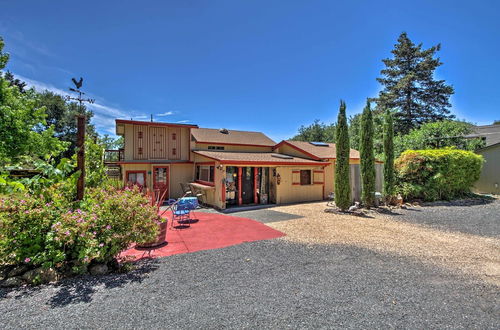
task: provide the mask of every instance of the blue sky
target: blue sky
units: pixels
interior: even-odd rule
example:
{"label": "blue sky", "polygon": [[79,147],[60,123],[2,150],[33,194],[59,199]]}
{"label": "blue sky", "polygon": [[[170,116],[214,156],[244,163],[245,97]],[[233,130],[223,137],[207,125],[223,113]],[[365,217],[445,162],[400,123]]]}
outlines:
{"label": "blue sky", "polygon": [[300,125],[310,123],[316,118],[328,123],[335,120],[340,99],[346,99],[348,114],[361,112],[366,98],[376,96],[380,87],[376,80],[383,66],[381,59],[388,57],[399,34],[405,30],[412,40],[427,47],[441,42],[440,58],[445,64],[437,70],[437,76],[455,87],[452,111],[460,118],[479,124],[488,124],[500,117],[500,63],[498,56],[500,49],[500,1],[492,1],[260,1],[213,0],[151,1],[32,1],[2,1],[0,16],[0,34],[7,42],[4,50],[12,54],[8,69],[34,86],[63,91],[69,87],[71,77],[85,77],[84,89],[97,99],[95,124],[102,133],[114,131],[114,118],[148,119],[152,113],[158,121],[195,123],[203,127],[238,129],[263,131],[277,141],[294,135]]}

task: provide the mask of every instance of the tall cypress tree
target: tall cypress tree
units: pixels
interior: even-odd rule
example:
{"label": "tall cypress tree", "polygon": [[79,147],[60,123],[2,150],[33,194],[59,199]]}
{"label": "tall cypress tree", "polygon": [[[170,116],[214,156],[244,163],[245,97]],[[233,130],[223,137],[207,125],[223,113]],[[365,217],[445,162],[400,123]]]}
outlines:
{"label": "tall cypress tree", "polygon": [[360,143],[360,164],[362,184],[362,191],[361,198],[365,207],[370,207],[374,205],[375,185],[375,160],[373,148],[373,139],[374,133],[372,112],[370,107],[370,103],[367,99],[367,103],[363,111],[361,120]]}
{"label": "tall cypress tree", "polygon": [[335,176],[335,203],[338,208],[344,211],[348,209],[351,204],[351,196],[349,178],[350,171],[349,166],[349,157],[350,151],[348,129],[346,114],[346,107],[345,102],[341,100],[336,129],[336,153]]}
{"label": "tall cypress tree", "polygon": [[443,64],[435,55],[440,49],[439,44],[428,49],[423,49],[421,44],[415,45],[408,37],[404,31],[398,38],[398,42],[392,51],[393,57],[382,60],[386,67],[381,71],[382,77],[376,79],[382,84],[383,88],[377,100],[378,106],[383,109],[395,109],[394,119],[396,132],[406,134],[413,128],[417,128],[422,124],[427,122],[453,118],[449,110],[450,105],[449,98],[454,92],[453,87],[446,84],[444,80],[434,80],[434,71]]}
{"label": "tall cypress tree", "polygon": [[394,195],[395,178],[394,169],[394,144],[393,140],[394,134],[393,121],[393,117],[390,111],[386,110],[385,116],[384,127],[384,135],[383,139],[385,160],[384,158],[384,193],[386,198]]}

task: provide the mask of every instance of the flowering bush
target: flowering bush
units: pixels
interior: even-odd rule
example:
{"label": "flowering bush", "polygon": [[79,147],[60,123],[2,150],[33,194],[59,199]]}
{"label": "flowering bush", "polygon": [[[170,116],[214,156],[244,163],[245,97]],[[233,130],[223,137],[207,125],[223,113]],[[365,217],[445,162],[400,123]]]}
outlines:
{"label": "flowering bush", "polygon": [[154,240],[158,232],[158,217],[156,209],[148,203],[148,199],[141,194],[137,188],[121,190],[112,187],[88,189],[85,199],[78,203],[72,202],[62,188],[57,185],[46,189],[38,196],[25,194],[0,198],[0,264],[16,264],[25,263],[34,266],[54,267],[60,269],[70,269],[76,272],[83,272],[91,261],[109,262],[133,242],[143,243]]}
{"label": "flowering bush", "polygon": [[418,150],[406,150],[395,162],[395,168],[398,179],[398,191],[402,194],[405,199],[410,199],[417,198],[429,201],[439,200],[443,199],[447,200],[463,196],[469,193],[473,184],[480,176],[483,161],[483,157],[472,152],[450,148],[442,149]]}

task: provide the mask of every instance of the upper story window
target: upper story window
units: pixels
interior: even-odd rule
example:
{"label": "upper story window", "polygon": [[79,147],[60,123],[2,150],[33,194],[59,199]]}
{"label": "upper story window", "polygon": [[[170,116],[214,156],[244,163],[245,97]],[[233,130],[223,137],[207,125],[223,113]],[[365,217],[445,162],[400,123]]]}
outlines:
{"label": "upper story window", "polygon": [[172,133],[172,140],[176,140],[176,133]]}
{"label": "upper story window", "polygon": [[140,131],[138,133],[138,138],[141,139],[143,138],[143,133],[144,132]]}
{"label": "upper story window", "polygon": [[208,146],[208,150],[224,150],[224,146]]}
{"label": "upper story window", "polygon": [[197,167],[196,165],[196,180],[198,180],[208,182],[214,182],[214,166],[202,166],[198,165]]}

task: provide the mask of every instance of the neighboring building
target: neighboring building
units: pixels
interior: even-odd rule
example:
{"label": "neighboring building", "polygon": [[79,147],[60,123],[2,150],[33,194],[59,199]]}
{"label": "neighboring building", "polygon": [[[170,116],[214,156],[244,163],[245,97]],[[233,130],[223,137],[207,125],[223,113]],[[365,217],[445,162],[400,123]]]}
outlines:
{"label": "neighboring building", "polygon": [[478,181],[474,184],[474,189],[476,192],[500,195],[500,142],[490,145],[475,152],[483,156],[485,162],[484,162],[480,177]]}
{"label": "neighboring building", "polygon": [[483,156],[485,162],[484,162],[480,178],[474,185],[474,190],[479,193],[500,194],[500,124],[495,125],[475,126],[474,129],[474,133],[467,136],[473,138],[482,138],[485,142],[485,147],[475,152]]}
{"label": "neighboring building", "polygon": [[494,125],[474,126],[473,129],[473,133],[466,136],[466,137],[471,138],[482,138],[485,142],[485,146],[490,146],[494,144],[500,143],[500,124],[496,124]]}
{"label": "neighboring building", "polygon": [[[177,198],[184,194],[180,184],[190,184],[193,189],[204,192],[205,203],[221,209],[236,205],[261,204],[279,204],[323,200],[333,191],[333,178],[336,154],[334,144],[284,141],[278,144],[262,133],[256,132],[199,128],[195,125],[188,125],[126,120],[116,120],[116,133],[124,137],[125,145],[119,160],[115,163],[121,167],[121,175],[125,183],[141,185],[154,190],[167,191],[167,198]],[[359,164],[359,151],[351,150],[351,164]]]}

